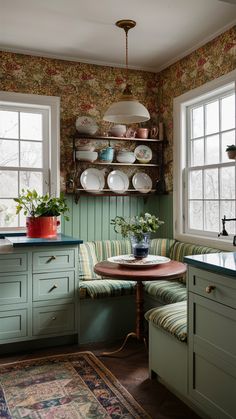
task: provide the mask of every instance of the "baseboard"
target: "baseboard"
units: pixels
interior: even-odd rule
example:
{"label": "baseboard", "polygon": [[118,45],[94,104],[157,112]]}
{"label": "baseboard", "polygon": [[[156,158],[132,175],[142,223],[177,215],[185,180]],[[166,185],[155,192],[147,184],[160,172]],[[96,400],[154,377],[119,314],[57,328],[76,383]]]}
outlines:
{"label": "baseboard", "polygon": [[61,346],[66,345],[77,344],[78,340],[78,335],[76,334],[77,335],[72,335],[56,337],[44,338],[45,339],[30,340],[22,342],[17,342],[4,344],[0,345],[0,353],[1,355],[8,354],[23,352],[33,350],[46,348],[50,347]]}

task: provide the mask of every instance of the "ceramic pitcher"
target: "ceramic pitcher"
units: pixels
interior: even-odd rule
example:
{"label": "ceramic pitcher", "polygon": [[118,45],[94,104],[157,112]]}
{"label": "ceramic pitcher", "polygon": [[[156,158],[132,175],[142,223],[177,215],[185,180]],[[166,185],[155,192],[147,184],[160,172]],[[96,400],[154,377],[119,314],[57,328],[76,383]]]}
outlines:
{"label": "ceramic pitcher", "polygon": [[104,149],[102,149],[99,153],[99,160],[106,162],[111,162],[113,161],[114,153],[114,149],[112,147],[108,147]]}

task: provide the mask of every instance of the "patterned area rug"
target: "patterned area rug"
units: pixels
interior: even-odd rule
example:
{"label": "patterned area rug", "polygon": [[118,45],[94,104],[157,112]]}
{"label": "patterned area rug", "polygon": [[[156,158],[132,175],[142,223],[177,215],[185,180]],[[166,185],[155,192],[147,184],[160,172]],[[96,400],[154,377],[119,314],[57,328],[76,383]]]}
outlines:
{"label": "patterned area rug", "polygon": [[151,419],[150,417],[111,373],[91,352],[79,352],[74,354],[67,354],[17,362],[0,366],[0,418],[11,419],[75,419],[79,418],[88,419],[92,418],[117,419]]}

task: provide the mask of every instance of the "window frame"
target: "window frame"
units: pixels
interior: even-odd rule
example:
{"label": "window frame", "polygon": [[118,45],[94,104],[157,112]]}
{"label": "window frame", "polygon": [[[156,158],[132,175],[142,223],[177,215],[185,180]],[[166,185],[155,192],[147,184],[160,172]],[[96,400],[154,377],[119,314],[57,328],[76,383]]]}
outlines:
{"label": "window frame", "polygon": [[[45,121],[48,127],[48,132],[44,138],[46,138],[46,147],[44,141],[43,146],[43,161],[47,163],[42,167],[43,178],[45,181],[45,172],[48,172],[47,178],[49,183],[47,187],[44,181],[43,183],[43,193],[50,192],[48,193],[54,196],[59,196],[60,192],[60,98],[58,97],[45,96],[33,94],[29,94],[9,92],[0,91],[0,105],[6,109],[9,105],[9,110],[27,111],[27,109],[35,110],[37,113],[37,109],[43,111],[46,119]],[[23,227],[0,227],[0,231],[21,231],[26,229]]]}
{"label": "window frame", "polygon": [[210,246],[224,250],[235,250],[231,239],[223,237],[218,238],[213,236],[198,235],[193,232],[185,232],[185,219],[188,215],[187,206],[187,201],[184,197],[185,191],[188,187],[187,174],[185,169],[185,165],[187,149],[186,145],[187,115],[186,108],[203,100],[210,100],[217,94],[222,94],[227,91],[232,86],[236,92],[236,69],[229,73],[192,90],[187,92],[173,100],[173,120],[174,124],[173,141],[173,216],[174,238],[181,241]]}

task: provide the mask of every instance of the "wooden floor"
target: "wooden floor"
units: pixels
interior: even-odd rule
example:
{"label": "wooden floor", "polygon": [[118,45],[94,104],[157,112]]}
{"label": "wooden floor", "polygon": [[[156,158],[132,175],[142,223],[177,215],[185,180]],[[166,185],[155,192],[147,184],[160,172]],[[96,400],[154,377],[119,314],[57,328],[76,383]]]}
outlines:
{"label": "wooden floor", "polygon": [[115,345],[90,345],[78,347],[78,345],[64,346],[47,349],[36,350],[28,352],[23,352],[12,355],[0,355],[0,364],[42,356],[86,350],[93,352],[118,379],[121,383],[133,396],[139,403],[150,415],[154,419],[172,419],[176,418],[183,419],[198,419],[199,417],[183,403],[156,380],[150,380],[148,376],[148,359],[147,352],[143,344],[134,341],[130,341],[122,352],[112,357],[101,356],[101,353],[106,350],[112,350],[119,347],[119,342]]}

